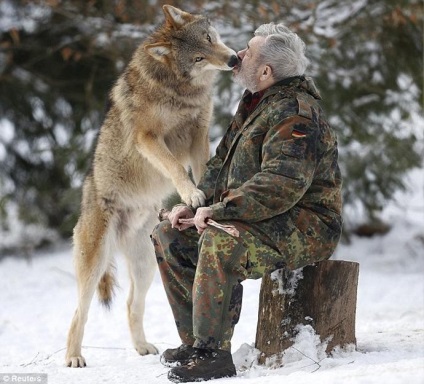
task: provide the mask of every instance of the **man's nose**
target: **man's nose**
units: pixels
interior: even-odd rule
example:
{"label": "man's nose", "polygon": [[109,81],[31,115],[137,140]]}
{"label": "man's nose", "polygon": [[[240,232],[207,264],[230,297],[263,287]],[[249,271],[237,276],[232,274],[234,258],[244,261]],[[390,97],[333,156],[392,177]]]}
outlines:
{"label": "man's nose", "polygon": [[237,55],[240,61],[241,60],[243,59],[245,55],[246,49],[244,49],[242,50],[237,52]]}

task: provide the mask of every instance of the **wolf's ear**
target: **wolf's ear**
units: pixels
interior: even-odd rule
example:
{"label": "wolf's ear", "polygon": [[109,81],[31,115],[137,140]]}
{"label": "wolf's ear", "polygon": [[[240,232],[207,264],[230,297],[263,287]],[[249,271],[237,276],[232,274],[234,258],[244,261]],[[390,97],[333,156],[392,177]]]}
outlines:
{"label": "wolf's ear", "polygon": [[159,43],[149,44],[145,46],[145,51],[154,58],[159,61],[165,62],[165,57],[169,54],[171,53],[171,43],[160,42]]}
{"label": "wolf's ear", "polygon": [[193,15],[190,14],[170,5],[165,5],[164,4],[163,9],[165,16],[167,25],[169,25],[174,28],[177,29],[179,28],[190,21],[193,20]]}

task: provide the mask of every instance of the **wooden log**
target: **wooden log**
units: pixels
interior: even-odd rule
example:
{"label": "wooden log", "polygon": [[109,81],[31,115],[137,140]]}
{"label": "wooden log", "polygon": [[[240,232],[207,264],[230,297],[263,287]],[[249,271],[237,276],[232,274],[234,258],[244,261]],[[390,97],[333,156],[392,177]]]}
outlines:
{"label": "wooden log", "polygon": [[273,357],[274,365],[281,365],[283,353],[286,349],[293,345],[296,334],[296,326],[300,324],[310,324],[322,341],[329,339],[326,352],[331,352],[335,346],[343,346],[353,343],[356,347],[355,324],[359,264],[354,262],[327,260],[291,272],[285,269],[275,271],[263,277],[260,293],[258,321],[255,346],[260,352],[259,363],[264,364],[269,357]]}

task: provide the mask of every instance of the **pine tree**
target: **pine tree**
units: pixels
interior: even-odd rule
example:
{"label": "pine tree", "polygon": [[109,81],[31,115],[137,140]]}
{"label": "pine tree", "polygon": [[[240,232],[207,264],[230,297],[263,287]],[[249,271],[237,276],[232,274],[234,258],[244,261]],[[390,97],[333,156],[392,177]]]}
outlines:
{"label": "pine tree", "polygon": [[144,35],[139,27],[124,25],[122,30],[113,17],[126,19],[125,9],[118,5],[116,9],[110,9],[110,2],[58,1],[31,3],[24,1],[9,1],[2,4],[3,17],[11,22],[11,28],[3,28],[1,36],[1,55],[5,63],[0,72],[0,113],[3,118],[13,123],[13,136],[7,140],[0,140],[6,154],[2,160],[0,173],[2,201],[12,200],[19,205],[21,219],[26,222],[38,222],[47,227],[56,229],[64,236],[70,235],[79,211],[80,188],[82,180],[90,164],[92,146],[103,117],[109,90],[136,45]]}
{"label": "pine tree", "polygon": [[[422,165],[416,134],[418,130],[411,129],[412,118],[420,113],[423,86],[422,81],[423,56],[422,29],[422,3],[410,1],[328,1],[316,11],[317,22],[314,28],[321,28],[320,32],[326,41],[321,53],[317,75],[322,91],[325,96],[324,104],[332,119],[333,125],[339,133],[343,171],[345,177],[344,196],[347,203],[359,203],[368,215],[370,220],[376,220],[379,212],[398,189],[404,189],[404,176],[410,168]],[[325,22],[333,16],[343,13],[343,9],[348,10],[333,26]]]}
{"label": "pine tree", "polygon": [[[36,222],[59,231],[64,236],[69,236],[79,211],[80,189],[85,174],[90,165],[92,147],[103,118],[109,91],[137,45],[155,25],[164,19],[159,5],[147,0],[92,1],[78,0],[51,0],[30,2],[23,0],[4,0],[0,5],[0,186],[0,215],[5,213],[6,201],[14,201],[20,208],[20,218],[26,222]],[[423,7],[420,0],[300,0],[194,1],[167,1],[190,12],[207,12],[226,43],[236,50],[242,49],[260,24],[267,22],[283,22],[305,39],[311,64],[308,74],[313,76],[323,95],[324,107],[339,138],[341,163],[344,176],[344,196],[346,205],[362,207],[370,219],[376,219],[380,210],[399,188],[404,188],[403,177],[408,170],[421,165],[420,146],[412,121],[422,121]],[[216,84],[215,115],[210,139],[219,138],[227,127],[242,90],[232,82],[230,73],[221,73]]]}

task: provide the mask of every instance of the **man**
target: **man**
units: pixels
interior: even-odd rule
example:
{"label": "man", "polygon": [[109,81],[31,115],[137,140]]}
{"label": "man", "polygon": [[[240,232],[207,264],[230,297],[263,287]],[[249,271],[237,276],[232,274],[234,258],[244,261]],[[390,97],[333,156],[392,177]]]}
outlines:
{"label": "man", "polygon": [[[231,338],[240,313],[242,298],[242,281],[247,278],[260,278],[263,274],[282,267],[295,269],[330,257],[339,241],[341,230],[341,177],[339,169],[336,137],[329,126],[318,103],[320,96],[311,79],[303,77],[308,62],[305,56],[305,45],[297,35],[281,24],[269,24],[259,27],[245,49],[238,52],[239,64],[234,70],[234,79],[247,88],[232,122],[216,151],[216,155],[208,162],[206,171],[198,186],[207,196],[206,206],[198,208],[195,213],[189,206],[176,205],[169,216],[156,227],[152,236],[162,279],[182,343],[181,347],[166,350],[161,357],[164,364],[174,366],[167,375],[170,380],[176,382],[200,381],[237,375],[231,354]],[[235,237],[207,224],[209,219],[234,226],[239,230],[239,237]],[[193,218],[194,226],[179,220]]]}

